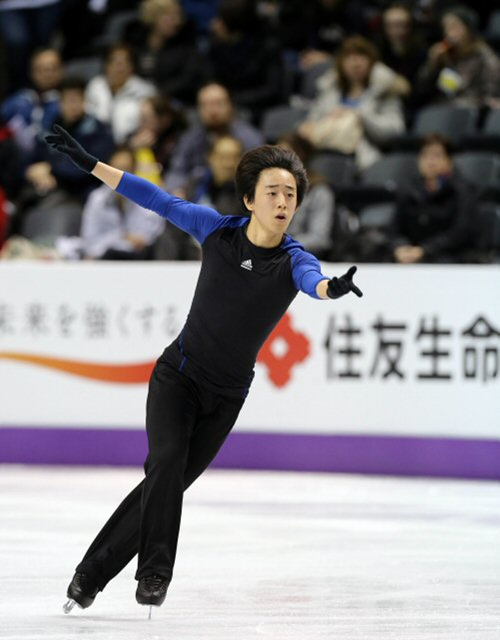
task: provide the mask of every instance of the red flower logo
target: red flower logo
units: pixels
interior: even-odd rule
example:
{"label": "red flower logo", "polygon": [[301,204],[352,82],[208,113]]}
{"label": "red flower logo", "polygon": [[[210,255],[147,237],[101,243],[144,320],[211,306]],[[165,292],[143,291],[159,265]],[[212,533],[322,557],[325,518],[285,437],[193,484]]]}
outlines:
{"label": "red flower logo", "polygon": [[297,364],[304,361],[310,355],[310,342],[304,334],[297,331],[291,326],[291,317],[289,313],[286,313],[270,335],[264,344],[258,355],[257,361],[267,365],[269,377],[276,387],[282,387],[288,383],[291,377],[292,368]]}

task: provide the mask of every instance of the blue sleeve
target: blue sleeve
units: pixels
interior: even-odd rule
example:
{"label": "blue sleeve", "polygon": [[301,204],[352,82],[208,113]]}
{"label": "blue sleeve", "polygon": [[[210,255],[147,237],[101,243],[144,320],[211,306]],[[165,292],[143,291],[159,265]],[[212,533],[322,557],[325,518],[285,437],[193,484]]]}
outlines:
{"label": "blue sleeve", "polygon": [[316,299],[320,299],[316,292],[317,284],[321,281],[329,278],[321,273],[321,266],[317,258],[311,254],[303,250],[296,250],[291,253],[292,273],[292,277],[296,288]]}
{"label": "blue sleeve", "polygon": [[157,213],[194,237],[202,244],[206,238],[218,228],[224,225],[226,216],[222,216],[216,211],[208,207],[194,204],[172,195],[146,180],[125,172],[116,190],[119,193],[141,206]]}

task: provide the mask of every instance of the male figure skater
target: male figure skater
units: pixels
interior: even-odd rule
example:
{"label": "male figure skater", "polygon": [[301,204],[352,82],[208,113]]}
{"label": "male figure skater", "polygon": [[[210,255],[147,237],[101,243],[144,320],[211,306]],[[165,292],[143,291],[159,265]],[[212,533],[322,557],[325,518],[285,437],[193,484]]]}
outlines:
{"label": "male figure skater", "polygon": [[362,294],[351,280],[357,267],[352,267],[343,276],[330,279],[321,273],[319,261],[285,232],[307,189],[306,171],[294,152],[270,145],[258,147],[244,154],[237,168],[236,179],[237,193],[251,216],[222,216],[212,209],[187,202],[171,195],[149,182],[100,162],[85,151],[63,128],[56,125],[54,134],[46,137],[47,143],[70,158],[78,167],[94,175],[113,189],[142,206],[156,212],[195,237],[203,247],[202,265],[190,312],[181,333],[159,357],[150,379],[146,413],[146,424],[149,452],[145,465],[145,478],[122,502],[88,549],[69,586],[67,612],[77,603],[82,609],[90,606],[98,592],[138,554],[136,601],[140,604],[160,606],[164,601],[174,566],[182,508],[183,493],[206,468],[215,456],[235,423],[252,381],[255,362],[260,348],[300,290],[317,299],[338,298],[352,291],[361,298]]}

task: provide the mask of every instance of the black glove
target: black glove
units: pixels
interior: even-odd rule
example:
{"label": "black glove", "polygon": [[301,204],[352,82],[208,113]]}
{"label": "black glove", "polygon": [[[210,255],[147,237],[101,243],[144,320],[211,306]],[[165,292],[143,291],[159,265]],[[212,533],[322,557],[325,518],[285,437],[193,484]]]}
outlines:
{"label": "black glove", "polygon": [[54,125],[52,130],[56,133],[45,137],[45,142],[58,151],[67,155],[72,160],[75,165],[90,174],[98,162],[98,159],[86,152],[84,148],[62,127],[58,125]]}
{"label": "black glove", "polygon": [[328,281],[327,295],[331,298],[334,299],[338,298],[352,291],[354,293],[359,297],[364,296],[361,291],[352,281],[353,276],[357,269],[357,266],[352,266],[347,272],[339,278],[335,277]]}

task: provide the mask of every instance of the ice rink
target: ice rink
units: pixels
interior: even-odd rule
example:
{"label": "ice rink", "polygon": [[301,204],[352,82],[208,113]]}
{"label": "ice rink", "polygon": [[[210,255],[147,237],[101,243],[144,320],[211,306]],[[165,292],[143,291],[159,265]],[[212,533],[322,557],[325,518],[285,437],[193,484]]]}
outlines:
{"label": "ice rink", "polygon": [[135,604],[134,562],[99,595],[91,609],[62,613],[66,587],[83,552],[110,512],[142,476],[141,469],[23,467],[0,465],[0,639],[5,640],[88,640],[254,640],[261,637],[276,640],[391,640],[500,640],[500,483],[338,475],[208,470],[185,495],[184,512],[174,577],[165,604],[147,621],[147,609]]}

